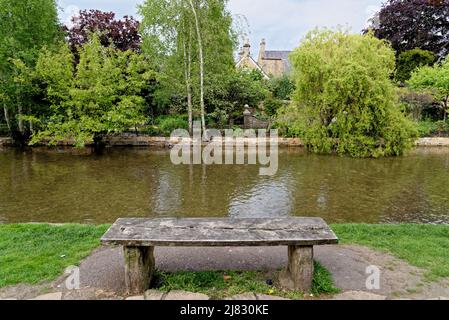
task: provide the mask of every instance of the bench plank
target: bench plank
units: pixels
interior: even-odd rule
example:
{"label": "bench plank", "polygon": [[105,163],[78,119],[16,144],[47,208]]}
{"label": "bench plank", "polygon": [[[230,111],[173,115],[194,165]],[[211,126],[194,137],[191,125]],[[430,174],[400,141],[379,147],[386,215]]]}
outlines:
{"label": "bench plank", "polygon": [[338,238],[322,218],[310,218],[292,217],[275,219],[269,218],[232,219],[208,218],[174,218],[160,219],[130,218],[118,219],[102,238],[102,243],[117,244],[125,246],[253,246],[307,246],[331,244],[338,244]]}

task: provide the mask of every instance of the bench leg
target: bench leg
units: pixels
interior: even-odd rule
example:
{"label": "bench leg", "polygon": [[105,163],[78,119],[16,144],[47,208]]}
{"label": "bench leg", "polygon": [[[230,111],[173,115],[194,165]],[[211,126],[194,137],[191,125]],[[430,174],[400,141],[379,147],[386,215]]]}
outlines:
{"label": "bench leg", "polygon": [[154,247],[134,247],[124,246],[125,268],[125,279],[127,290],[129,294],[141,294],[147,290],[150,285],[155,266],[154,251]]}
{"label": "bench leg", "polygon": [[294,285],[294,289],[302,292],[307,293],[311,291],[313,278],[314,268],[313,250],[313,246],[288,246],[288,272]]}

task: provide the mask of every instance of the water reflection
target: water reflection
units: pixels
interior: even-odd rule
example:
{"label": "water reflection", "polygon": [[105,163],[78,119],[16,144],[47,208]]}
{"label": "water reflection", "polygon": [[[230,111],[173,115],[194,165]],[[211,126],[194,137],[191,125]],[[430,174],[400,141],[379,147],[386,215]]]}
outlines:
{"label": "water reflection", "polygon": [[275,178],[277,180],[262,179],[262,181],[248,190],[237,194],[230,199],[229,212],[229,216],[237,218],[250,218],[273,217],[285,217],[293,214],[292,201],[293,196],[289,186],[289,179],[288,175]]}
{"label": "water reflection", "polygon": [[402,222],[449,223],[449,149],[419,149],[406,157],[382,159],[353,159],[338,157],[310,155],[302,150],[294,149],[280,150],[279,172],[273,177],[259,176],[259,167],[250,165],[231,165],[209,166],[202,165],[180,166],[171,165],[168,150],[132,149],[110,149],[100,156],[92,155],[86,150],[62,149],[37,149],[25,151],[14,149],[0,149],[0,222],[78,222],[109,223],[120,217],[134,216],[151,217],[185,216],[236,217],[279,217],[291,215],[304,216],[321,216],[329,222]]}

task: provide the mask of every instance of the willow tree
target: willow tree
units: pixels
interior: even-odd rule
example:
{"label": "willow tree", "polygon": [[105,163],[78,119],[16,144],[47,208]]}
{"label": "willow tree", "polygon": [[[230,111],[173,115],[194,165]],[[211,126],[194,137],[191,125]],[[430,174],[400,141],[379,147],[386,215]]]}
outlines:
{"label": "willow tree", "polygon": [[355,157],[371,157],[399,155],[412,146],[415,133],[411,122],[401,113],[396,90],[391,78],[395,68],[395,53],[387,43],[369,34],[363,36],[350,34],[342,31],[316,30],[308,34],[291,56],[296,84],[296,89],[293,99],[298,106],[300,130],[307,146],[313,151],[323,153],[331,153],[348,154]]}
{"label": "willow tree", "polygon": [[39,49],[43,46],[53,44],[62,37],[61,29],[58,20],[56,0],[0,0],[0,97],[5,117],[12,136],[22,142],[26,137],[26,130],[23,120],[23,115],[33,113],[34,103],[32,95],[34,89],[31,82],[31,77],[28,71],[33,69],[36,61]]}
{"label": "willow tree", "polygon": [[[230,71],[233,65],[232,54],[234,46],[234,35],[231,28],[232,18],[226,8],[227,0],[149,0],[139,7],[139,13],[143,18],[141,26],[143,41],[142,52],[157,60],[162,76],[161,80],[163,93],[179,91],[182,86],[186,98],[187,108],[189,115],[189,128],[192,133],[194,112],[194,102],[198,103],[203,131],[206,129],[206,106],[204,97],[209,78]],[[181,77],[183,84],[179,83]]]}

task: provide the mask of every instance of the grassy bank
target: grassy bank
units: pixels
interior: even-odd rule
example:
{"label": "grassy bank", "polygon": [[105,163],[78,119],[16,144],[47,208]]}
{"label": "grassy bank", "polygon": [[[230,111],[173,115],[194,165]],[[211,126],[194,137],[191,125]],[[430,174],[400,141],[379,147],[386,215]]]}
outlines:
{"label": "grassy bank", "polygon": [[[71,265],[76,265],[94,249],[100,245],[100,238],[109,226],[73,225],[58,226],[48,225],[20,224],[22,225],[0,225],[0,287],[22,283],[34,284],[47,280],[53,280],[63,273],[65,268]],[[413,265],[427,270],[426,277],[430,280],[436,280],[449,276],[449,226],[417,225],[380,225],[340,224],[331,226],[344,244],[358,244],[389,252]],[[300,296],[300,293],[282,291],[276,284],[278,272],[265,273],[261,272],[183,272],[171,274],[158,272],[156,285],[163,291],[175,289],[203,292],[211,296],[216,297],[250,291],[258,293],[267,293],[295,298]],[[330,275],[327,270],[317,264],[313,292],[317,294],[335,292]]]}
{"label": "grassy bank", "polygon": [[53,280],[63,273],[66,267],[73,265],[77,265],[80,261],[91,253],[100,244],[99,240],[103,233],[107,230],[108,226],[63,225],[59,226],[38,224],[20,224],[18,225],[0,225],[0,287],[21,283],[34,284],[47,280]]}
{"label": "grassy bank", "polygon": [[429,280],[437,280],[441,278],[449,277],[449,226],[441,225],[422,225],[410,224],[388,225],[339,224],[341,225],[332,225],[333,229],[340,238],[342,243],[363,245],[378,250],[389,252],[397,257],[406,261],[410,264],[426,270],[425,276]]}

